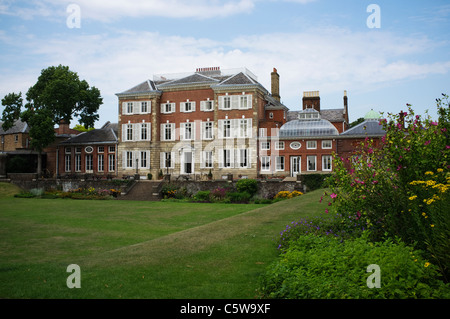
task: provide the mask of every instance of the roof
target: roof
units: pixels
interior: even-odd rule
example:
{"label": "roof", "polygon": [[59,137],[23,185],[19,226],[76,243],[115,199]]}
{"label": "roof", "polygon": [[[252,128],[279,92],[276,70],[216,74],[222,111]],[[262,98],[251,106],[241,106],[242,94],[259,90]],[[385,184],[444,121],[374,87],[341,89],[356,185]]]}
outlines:
{"label": "roof", "polygon": [[377,119],[377,120],[381,118],[381,114],[380,113],[375,111],[372,108],[371,111],[367,112],[365,116],[364,115],[364,119]]}
{"label": "roof", "polygon": [[340,134],[343,136],[381,136],[385,135],[386,131],[384,130],[382,125],[380,124],[378,119],[368,119],[363,122],[357,125],[342,133]]}
{"label": "roof", "polygon": [[117,129],[118,125],[115,123],[111,123],[107,122],[101,129],[96,129],[86,132],[84,132],[76,136],[61,142],[61,144],[66,145],[71,144],[69,145],[94,144],[106,144],[117,143],[118,140],[117,135]]}
{"label": "roof", "polygon": [[29,131],[29,127],[27,123],[20,120],[16,120],[14,123],[14,126],[9,129],[10,130],[5,131],[2,127],[3,122],[0,122],[0,135],[12,134],[23,133],[28,133]]}
{"label": "roof", "polygon": [[214,89],[221,89],[254,87],[258,87],[266,93],[268,93],[266,89],[258,82],[256,76],[251,72],[245,68],[238,68],[240,69],[217,70],[205,72],[206,71],[199,71],[192,73],[160,75],[155,75],[153,80],[147,80],[125,91],[115,94],[118,96],[148,93],[162,93],[161,89],[185,86],[209,86]]}
{"label": "roof", "polygon": [[[345,120],[343,114],[344,116],[344,108],[339,108],[341,109],[321,109],[320,112],[321,118],[327,120],[331,122],[342,122]],[[287,120],[289,121],[298,119],[299,115],[303,110],[301,111],[289,111],[287,115]]]}
{"label": "roof", "polygon": [[147,80],[123,92],[115,94],[119,96],[122,95],[136,94],[149,93],[158,93],[161,91],[158,91],[156,86],[154,82],[150,80]]}
{"label": "roof", "polygon": [[326,136],[330,136],[339,135],[338,131],[334,125],[330,121],[323,119],[313,119],[293,120],[286,123],[280,128],[279,133],[279,138],[286,137],[303,137]]}
{"label": "roof", "polygon": [[342,122],[345,120],[344,115],[344,108],[339,108],[341,109],[325,109],[320,111],[322,118],[325,119],[329,120],[331,122]]}
{"label": "roof", "polygon": [[219,83],[219,80],[203,75],[198,73],[194,73],[194,74],[178,79],[160,84],[157,86],[162,88],[164,87],[175,86],[183,85],[204,84],[214,84]]}

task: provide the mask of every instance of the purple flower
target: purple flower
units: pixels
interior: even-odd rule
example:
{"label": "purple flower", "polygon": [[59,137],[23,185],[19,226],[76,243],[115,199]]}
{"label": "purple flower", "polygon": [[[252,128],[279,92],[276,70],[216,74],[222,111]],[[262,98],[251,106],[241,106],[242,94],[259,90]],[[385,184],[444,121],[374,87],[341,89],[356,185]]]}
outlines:
{"label": "purple flower", "polygon": [[329,196],[332,198],[336,198],[338,196],[334,193],[333,193]]}
{"label": "purple flower", "polygon": [[431,143],[431,141],[429,140],[425,142],[424,145],[427,145]]}

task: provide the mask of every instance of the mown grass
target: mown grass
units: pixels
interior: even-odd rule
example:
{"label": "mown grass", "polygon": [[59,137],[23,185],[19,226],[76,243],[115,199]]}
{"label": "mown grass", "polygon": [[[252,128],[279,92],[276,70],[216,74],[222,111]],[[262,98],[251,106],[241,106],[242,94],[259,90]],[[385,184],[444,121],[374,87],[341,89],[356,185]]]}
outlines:
{"label": "mown grass", "polygon": [[[299,197],[269,205],[241,204],[220,204],[161,202],[99,201],[60,199],[22,199],[12,197],[13,191],[0,183],[0,189],[4,195],[0,196],[0,298],[216,298],[254,298],[260,275],[269,263],[276,259],[277,252],[274,240],[286,224],[303,217],[322,214],[326,206],[318,202],[322,190],[309,193]],[[69,264],[78,264],[81,269],[81,289],[69,289],[65,282],[70,274],[65,271]]]}

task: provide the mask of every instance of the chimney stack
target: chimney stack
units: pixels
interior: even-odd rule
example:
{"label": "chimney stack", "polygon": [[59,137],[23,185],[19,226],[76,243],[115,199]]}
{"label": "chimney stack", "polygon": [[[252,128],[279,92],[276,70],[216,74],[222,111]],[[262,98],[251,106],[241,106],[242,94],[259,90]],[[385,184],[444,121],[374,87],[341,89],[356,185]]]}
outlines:
{"label": "chimney stack", "polygon": [[271,93],[273,98],[280,102],[279,85],[279,75],[276,68],[273,68],[273,72],[271,74]]}
{"label": "chimney stack", "polygon": [[319,112],[320,112],[320,96],[319,91],[304,91],[303,94],[302,102],[303,106],[303,110],[307,108],[313,108]]}

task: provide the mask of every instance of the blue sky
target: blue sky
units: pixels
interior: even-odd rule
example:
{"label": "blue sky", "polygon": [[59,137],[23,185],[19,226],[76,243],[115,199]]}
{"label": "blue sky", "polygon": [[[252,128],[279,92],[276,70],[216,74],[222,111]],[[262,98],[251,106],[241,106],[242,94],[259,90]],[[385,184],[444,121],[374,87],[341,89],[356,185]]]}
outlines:
{"label": "blue sky", "polygon": [[[442,93],[450,93],[450,2],[435,0],[384,1],[340,0],[188,0],[53,0],[31,1],[0,0],[0,98],[11,92],[26,92],[36,81],[42,69],[52,65],[65,64],[101,91],[104,102],[100,109],[99,127],[106,121],[117,122],[117,94],[159,73],[193,72],[196,68],[218,66],[224,69],[246,67],[258,76],[258,80],[270,91],[270,73],[275,66],[280,74],[280,93],[282,102],[292,110],[301,108],[302,91],[320,90],[322,108],[342,107],[343,90],[348,92],[350,120],[355,120],[371,109],[383,112],[399,112],[406,109],[406,103],[411,103],[418,114],[423,114],[427,109],[435,115],[435,100]],[[380,10],[380,28],[369,28],[366,21],[373,12],[366,12],[369,4],[377,4]],[[70,4],[78,5],[80,28],[69,28],[67,22],[73,11],[67,10]]]}

